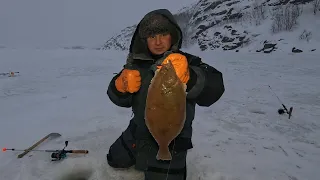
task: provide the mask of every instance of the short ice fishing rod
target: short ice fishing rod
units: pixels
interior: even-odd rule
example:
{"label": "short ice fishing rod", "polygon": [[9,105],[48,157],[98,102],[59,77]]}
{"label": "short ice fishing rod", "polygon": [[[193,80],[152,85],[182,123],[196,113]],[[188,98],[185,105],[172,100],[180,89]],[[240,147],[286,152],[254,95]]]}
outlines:
{"label": "short ice fishing rod", "polygon": [[289,115],[289,119],[290,119],[292,115],[293,107],[290,107],[289,110],[287,108],[284,104],[272,89],[270,85],[268,85],[268,86],[273,94],[274,94],[275,97],[277,97],[278,101],[282,104],[283,108],[278,109],[278,113],[281,114],[287,113]]}
{"label": "short ice fishing rod", "polygon": [[[87,150],[65,150],[65,149],[68,145],[68,141],[65,141],[65,147],[61,150],[31,150],[29,151],[44,152],[52,152],[51,156],[52,160],[52,161],[56,161],[66,158],[67,153],[83,154],[87,154],[90,152]],[[24,151],[26,150],[14,149],[3,148],[2,151],[5,152],[9,150],[12,151]]]}
{"label": "short ice fishing rod", "polygon": [[9,75],[9,77],[13,77],[14,75],[20,73],[18,72],[10,72],[6,73],[0,73],[0,75],[4,76]]}

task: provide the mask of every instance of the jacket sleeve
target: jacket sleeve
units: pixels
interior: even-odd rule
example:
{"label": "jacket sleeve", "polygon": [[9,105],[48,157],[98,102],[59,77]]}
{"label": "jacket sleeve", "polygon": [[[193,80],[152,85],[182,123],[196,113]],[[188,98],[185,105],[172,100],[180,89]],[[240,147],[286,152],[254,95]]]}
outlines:
{"label": "jacket sleeve", "polygon": [[132,106],[132,94],[128,93],[123,93],[118,91],[115,86],[115,80],[120,76],[121,72],[120,73],[113,77],[109,84],[107,92],[109,99],[116,105],[121,107],[125,107],[128,108]]}
{"label": "jacket sleeve", "polygon": [[220,99],[223,94],[225,90],[224,86],[223,77],[222,73],[213,67],[205,63],[203,63],[199,57],[195,57],[191,62],[189,66],[190,74],[190,79],[188,83],[187,84],[187,99],[192,100],[194,100],[199,106],[203,106],[208,107],[210,106]]}

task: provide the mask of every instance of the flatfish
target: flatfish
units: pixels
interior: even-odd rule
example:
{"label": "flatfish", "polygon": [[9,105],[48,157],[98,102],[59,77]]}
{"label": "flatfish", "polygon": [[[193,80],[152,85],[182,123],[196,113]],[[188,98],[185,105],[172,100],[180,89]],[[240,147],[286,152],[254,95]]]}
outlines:
{"label": "flatfish", "polygon": [[162,67],[156,71],[154,76],[149,87],[146,101],[145,116],[145,122],[147,127],[157,143],[159,147],[159,149],[155,159],[159,160],[172,160],[172,156],[169,150],[169,145],[173,139],[177,137],[180,133],[184,126],[186,115],[186,84],[182,83],[176,74],[175,70],[170,60],[169,59],[168,63],[162,65]]}

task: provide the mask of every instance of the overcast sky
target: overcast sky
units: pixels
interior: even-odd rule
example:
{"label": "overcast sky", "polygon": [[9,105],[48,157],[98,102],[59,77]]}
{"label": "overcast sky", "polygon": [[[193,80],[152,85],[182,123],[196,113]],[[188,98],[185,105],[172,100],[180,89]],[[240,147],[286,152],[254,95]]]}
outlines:
{"label": "overcast sky", "polygon": [[110,36],[127,26],[137,23],[146,12],[159,8],[166,8],[174,13],[181,8],[198,0],[0,0],[0,44],[9,47],[36,47],[51,48],[75,45],[81,45],[93,47],[102,45]]}

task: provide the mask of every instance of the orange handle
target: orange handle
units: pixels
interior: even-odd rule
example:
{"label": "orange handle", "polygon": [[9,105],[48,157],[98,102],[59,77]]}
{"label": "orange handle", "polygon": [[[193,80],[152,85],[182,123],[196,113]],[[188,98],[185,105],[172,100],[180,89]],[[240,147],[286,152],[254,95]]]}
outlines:
{"label": "orange handle", "polygon": [[72,150],[72,153],[81,153],[86,154],[90,152],[87,150]]}

